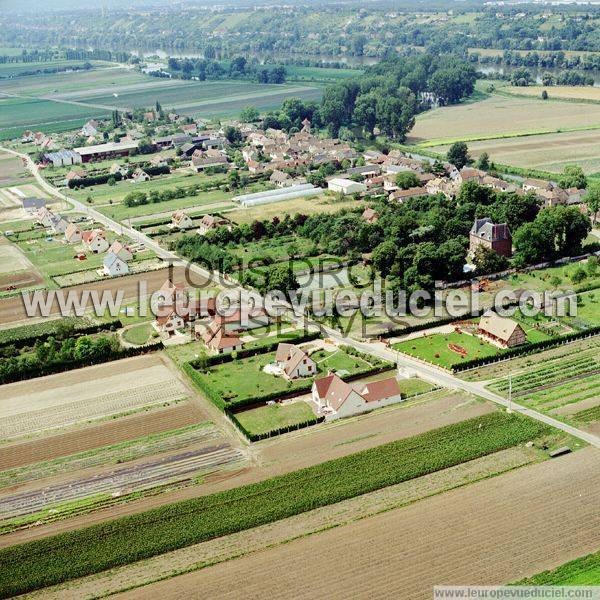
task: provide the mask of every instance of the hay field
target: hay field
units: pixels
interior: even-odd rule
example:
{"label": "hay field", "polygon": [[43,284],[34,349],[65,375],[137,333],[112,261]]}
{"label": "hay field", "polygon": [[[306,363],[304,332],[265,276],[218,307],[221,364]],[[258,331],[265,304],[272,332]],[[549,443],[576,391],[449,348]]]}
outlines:
{"label": "hay field", "polygon": [[414,127],[407,139],[408,143],[421,144],[430,147],[453,143],[458,140],[490,139],[496,137],[529,135],[577,128],[582,129],[600,128],[600,106],[583,103],[538,100],[511,96],[493,95],[481,101],[445,107],[425,112],[418,116]]}
{"label": "hay field", "polygon": [[511,86],[503,87],[502,91],[506,93],[523,96],[528,96],[540,98],[543,90],[546,90],[550,99],[556,98],[559,99],[596,101],[600,103],[600,88],[591,86],[552,86],[548,87],[538,85],[534,86],[522,87]]}
{"label": "hay field", "polygon": [[[582,167],[586,174],[600,173],[600,130],[559,133],[471,142],[468,143],[470,155],[475,158],[485,151],[496,163],[519,167],[530,168],[559,173],[569,164],[576,164]],[[434,152],[446,153],[450,145],[445,144],[431,148]],[[563,103],[567,106],[574,106],[569,103]]]}

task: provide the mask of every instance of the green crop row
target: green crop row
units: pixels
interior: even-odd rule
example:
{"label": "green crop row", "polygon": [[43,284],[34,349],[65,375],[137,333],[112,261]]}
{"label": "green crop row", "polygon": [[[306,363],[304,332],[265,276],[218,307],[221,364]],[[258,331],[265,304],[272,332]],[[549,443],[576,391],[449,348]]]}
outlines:
{"label": "green crop row", "polygon": [[211,539],[272,522],[444,469],[533,439],[549,432],[548,426],[518,415],[495,412],[486,415],[323,463],[257,483],[165,506],[139,514],[11,547],[0,550],[0,597],[8,597],[91,574]]}
{"label": "green crop row", "polygon": [[519,581],[516,585],[539,586],[569,585],[580,586],[592,585],[596,586],[600,580],[600,551],[574,560],[564,564],[550,571],[545,571],[530,578]]}

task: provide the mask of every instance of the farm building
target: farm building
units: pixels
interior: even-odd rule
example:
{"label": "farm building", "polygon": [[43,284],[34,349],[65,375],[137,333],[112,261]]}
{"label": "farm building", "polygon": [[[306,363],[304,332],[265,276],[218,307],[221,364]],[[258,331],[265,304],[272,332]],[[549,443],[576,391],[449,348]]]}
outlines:
{"label": "farm building", "polygon": [[399,189],[390,193],[389,198],[390,201],[395,201],[401,203],[406,200],[413,198],[429,195],[425,187],[412,187],[407,189]]}
{"label": "farm building", "polygon": [[115,276],[124,275],[129,273],[129,269],[127,263],[111,252],[109,252],[105,257],[103,261],[103,270],[105,274],[113,277]]}
{"label": "farm building", "polygon": [[312,391],[312,399],[317,406],[317,412],[324,415],[329,420],[358,414],[388,405],[402,400],[397,380],[393,378],[351,386],[334,373],[313,382]]}
{"label": "farm building", "polygon": [[239,202],[242,207],[247,207],[278,202],[292,199],[302,197],[314,196],[322,192],[321,188],[316,187],[311,184],[306,183],[279,189],[242,195],[234,197],[233,200]]}
{"label": "farm building", "polygon": [[140,141],[117,142],[111,142],[97,145],[80,147],[73,150],[81,156],[81,162],[85,163],[100,160],[104,160],[120,156],[129,156],[133,150],[137,150]]}
{"label": "farm building", "polygon": [[280,343],[277,348],[275,360],[277,366],[285,377],[291,380],[314,375],[317,370],[316,364],[300,347],[287,343]]}
{"label": "farm building", "polygon": [[348,195],[356,193],[361,193],[367,191],[367,186],[363,183],[354,181],[349,179],[341,178],[335,178],[328,181],[328,189],[332,191],[337,193],[339,192],[345,195]]}
{"label": "farm building", "polygon": [[502,347],[512,347],[527,343],[527,338],[526,334],[519,323],[509,318],[503,317],[492,311],[488,311],[481,317],[478,329],[478,334],[484,338]]}
{"label": "farm building", "polygon": [[480,244],[492,250],[503,256],[508,257],[512,256],[512,236],[507,224],[494,224],[490,218],[485,217],[481,219],[476,219],[474,224],[470,232],[470,245],[469,250],[473,253]]}
{"label": "farm building", "polygon": [[79,164],[82,162],[82,157],[78,152],[70,150],[62,150],[55,152],[47,153],[43,155],[43,162],[46,164],[51,164],[55,167],[70,166],[70,165]]}

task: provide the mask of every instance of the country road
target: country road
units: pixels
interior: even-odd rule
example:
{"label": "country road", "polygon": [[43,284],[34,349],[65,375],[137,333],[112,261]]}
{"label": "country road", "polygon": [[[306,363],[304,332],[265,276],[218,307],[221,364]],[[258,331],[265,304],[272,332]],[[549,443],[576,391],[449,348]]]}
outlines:
{"label": "country road", "polygon": [[[486,389],[483,384],[464,381],[441,368],[427,364],[391,350],[379,342],[369,343],[362,342],[343,336],[336,330],[310,320],[304,315],[297,315],[290,304],[282,304],[282,308],[287,309],[288,315],[295,324],[302,327],[306,325],[319,328],[328,336],[365,353],[374,355],[389,361],[397,363],[398,367],[412,372],[418,376],[439,386],[454,389],[459,389],[493,402],[516,413],[520,413],[565,432],[600,449],[600,437],[582,430],[512,401],[510,407],[507,399]],[[0,147],[0,151],[5,151],[23,159],[41,187],[50,194],[72,204],[78,210],[92,217],[109,229],[151,249],[159,256],[177,266],[183,266],[198,275],[212,281],[218,285],[239,292],[239,301],[244,302],[256,297],[256,293],[246,289],[217,271],[209,271],[193,263],[188,262],[172,252],[163,248],[146,235],[134,229],[126,227],[88,206],[67,196],[46,181],[42,176],[37,165],[28,156],[7,148]]]}

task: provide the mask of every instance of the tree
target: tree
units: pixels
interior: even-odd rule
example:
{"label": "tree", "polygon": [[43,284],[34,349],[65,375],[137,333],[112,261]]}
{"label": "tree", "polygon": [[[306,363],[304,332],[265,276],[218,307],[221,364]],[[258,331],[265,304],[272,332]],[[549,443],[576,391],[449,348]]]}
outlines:
{"label": "tree", "polygon": [[591,218],[592,223],[595,224],[597,214],[600,210],[600,183],[594,182],[588,188],[584,200],[588,210],[588,214]]}
{"label": "tree", "polygon": [[252,106],[247,106],[240,112],[240,120],[246,123],[250,123],[258,121],[260,117],[258,109]]}
{"label": "tree", "polygon": [[447,153],[447,160],[454,165],[459,169],[463,168],[463,167],[469,163],[471,159],[469,157],[467,144],[464,142],[455,142],[449,149]]}
{"label": "tree", "polygon": [[562,174],[558,179],[558,185],[564,189],[572,188],[583,189],[587,187],[587,179],[581,167],[576,165],[567,165],[564,169]]}
{"label": "tree", "polygon": [[479,244],[475,251],[473,261],[478,275],[496,273],[505,270],[508,266],[508,262],[507,258],[499,254],[492,249]]}
{"label": "tree", "polygon": [[405,171],[397,174],[396,179],[396,185],[402,189],[406,190],[413,187],[417,187],[420,185],[420,181],[418,177],[415,172],[409,171]]}
{"label": "tree", "polygon": [[265,291],[277,290],[283,292],[287,295],[290,291],[294,291],[299,288],[299,284],[295,276],[293,271],[289,265],[284,263],[284,264],[273,265],[269,267],[265,275]]}
{"label": "tree", "polygon": [[541,98],[544,100],[547,100],[549,96],[548,97],[548,92],[545,90],[543,90],[541,94]]}
{"label": "tree", "polygon": [[524,266],[530,264],[535,264],[544,260],[548,260],[554,256],[554,245],[553,232],[547,230],[537,222],[527,223],[521,226],[514,234],[513,239],[513,243],[515,250],[514,258],[516,266]]}
{"label": "tree", "polygon": [[386,277],[389,275],[396,260],[397,250],[397,243],[393,240],[387,240],[378,245],[373,251],[372,260],[374,268],[380,273],[382,277]]}
{"label": "tree", "polygon": [[476,163],[476,167],[481,170],[488,171],[490,168],[490,163],[489,156],[487,152],[483,152],[478,158]]}
{"label": "tree", "polygon": [[224,128],[224,133],[227,140],[232,144],[241,142],[243,138],[241,132],[236,128],[232,126],[228,126]]}

